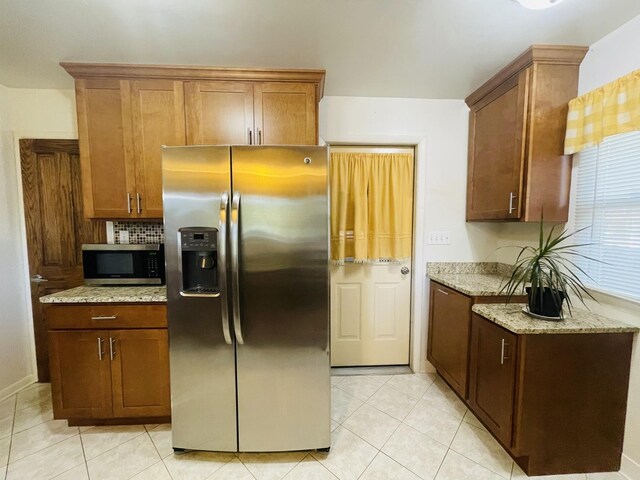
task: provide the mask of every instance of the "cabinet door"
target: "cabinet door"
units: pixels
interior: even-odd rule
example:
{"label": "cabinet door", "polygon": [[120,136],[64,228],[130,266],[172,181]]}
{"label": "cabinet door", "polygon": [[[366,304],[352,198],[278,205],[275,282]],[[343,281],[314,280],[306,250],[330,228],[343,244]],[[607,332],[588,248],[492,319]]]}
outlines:
{"label": "cabinet door", "polygon": [[113,394],[113,410],[115,418],[124,417],[165,416],[170,415],[169,367],[168,346],[168,335],[166,329],[143,329],[138,330],[109,330],[108,354],[111,359]]}
{"label": "cabinet door", "polygon": [[76,86],[79,142],[85,216],[89,218],[130,218],[132,213],[130,200],[135,193],[135,183],[134,166],[127,160],[124,132],[130,129],[128,82],[108,79],[76,80]]}
{"label": "cabinet door", "polygon": [[185,82],[185,102],[187,129],[187,143],[191,145],[242,144],[250,144],[252,139],[254,126],[253,101],[253,85],[249,83],[233,82]]}
{"label": "cabinet door", "polygon": [[315,84],[301,83],[286,83],[256,83],[254,89],[254,103],[256,134],[258,138],[257,144],[268,145],[317,145],[317,133],[316,129],[317,115],[316,88]]}
{"label": "cabinet door", "polygon": [[180,146],[185,145],[185,122],[183,85],[182,81],[160,80],[141,80],[130,82],[130,100],[132,124],[130,141],[132,145],[133,160],[136,174],[136,185],[133,209],[137,218],[162,218],[162,186],[161,145]]}
{"label": "cabinet door", "polygon": [[108,353],[108,331],[49,331],[50,357],[50,367],[54,418],[107,418],[112,416],[110,363]]}
{"label": "cabinet door", "polygon": [[511,446],[514,404],[517,343],[517,336],[474,313],[472,317],[469,376],[469,405],[472,410],[504,445]]}
{"label": "cabinet door", "polygon": [[530,73],[530,68],[504,83],[472,108],[470,115],[468,186],[467,199],[467,220],[516,220],[520,218],[523,190],[523,178],[525,151],[525,135]]}
{"label": "cabinet door", "polygon": [[467,389],[468,355],[471,305],[471,298],[436,283],[431,282],[429,336],[428,343],[428,359],[445,379],[462,397],[466,399]]}

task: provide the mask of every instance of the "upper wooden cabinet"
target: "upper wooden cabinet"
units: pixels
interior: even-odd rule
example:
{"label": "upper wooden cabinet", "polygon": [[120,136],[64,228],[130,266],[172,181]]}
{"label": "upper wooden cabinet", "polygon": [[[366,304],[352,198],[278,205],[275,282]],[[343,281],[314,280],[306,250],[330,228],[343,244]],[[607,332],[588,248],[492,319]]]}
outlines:
{"label": "upper wooden cabinet", "polygon": [[162,218],[161,145],[185,145],[184,107],[182,82],[166,80],[139,80],[81,79],[76,82],[79,140],[85,216],[91,218]]}
{"label": "upper wooden cabinet", "polygon": [[318,141],[318,103],[323,93],[325,71],[318,70],[281,70],[98,64],[62,63],[63,68],[75,78],[85,218],[127,219],[162,218],[161,145],[176,146],[190,144],[316,145]]}
{"label": "upper wooden cabinet", "polygon": [[255,84],[254,97],[254,111],[258,145],[317,145],[317,115],[314,85],[297,83],[280,83],[270,82]]}
{"label": "upper wooden cabinet", "polygon": [[579,66],[587,51],[588,47],[562,46],[533,46],[466,98],[466,102],[470,109],[467,209],[467,220],[539,221],[543,211],[545,221],[567,222],[572,158],[563,154],[568,102],[577,95]]}

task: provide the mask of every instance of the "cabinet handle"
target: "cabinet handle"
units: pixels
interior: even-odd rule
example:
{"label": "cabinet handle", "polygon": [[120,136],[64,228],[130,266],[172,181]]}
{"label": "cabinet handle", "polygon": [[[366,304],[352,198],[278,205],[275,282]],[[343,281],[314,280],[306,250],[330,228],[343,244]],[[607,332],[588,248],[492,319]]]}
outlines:
{"label": "cabinet handle", "polygon": [[258,145],[262,145],[262,134],[261,129],[258,129]]}
{"label": "cabinet handle", "polygon": [[104,342],[104,340],[100,337],[99,336],[97,340],[98,346],[98,356],[99,360],[102,360],[104,354],[102,346]]}
{"label": "cabinet handle", "polygon": [[109,340],[109,346],[110,360],[114,360],[116,352],[115,349],[115,339],[114,339],[110,337]]}
{"label": "cabinet handle", "polygon": [[101,315],[99,316],[93,316],[92,315],[91,320],[113,320],[117,319],[117,317],[116,315],[106,316]]}
{"label": "cabinet handle", "polygon": [[252,132],[251,128],[248,128],[248,144],[251,145],[252,145]]}
{"label": "cabinet handle", "polygon": [[511,215],[516,209],[517,208],[513,205],[513,201],[518,197],[512,192],[510,192],[509,205],[509,215]]}
{"label": "cabinet handle", "polygon": [[509,345],[509,343],[506,343],[504,338],[501,341],[501,357],[500,364],[503,365],[504,365],[504,361],[509,359],[509,357],[505,355],[506,349]]}
{"label": "cabinet handle", "polygon": [[138,193],[136,193],[137,211],[137,213],[141,213],[142,212],[141,205],[141,198],[142,198],[140,194]]}
{"label": "cabinet handle", "polygon": [[449,293],[443,290],[438,288],[437,291],[445,295],[449,295]]}
{"label": "cabinet handle", "polygon": [[130,214],[132,213],[131,202],[131,197],[130,193],[127,193],[127,210],[128,214]]}

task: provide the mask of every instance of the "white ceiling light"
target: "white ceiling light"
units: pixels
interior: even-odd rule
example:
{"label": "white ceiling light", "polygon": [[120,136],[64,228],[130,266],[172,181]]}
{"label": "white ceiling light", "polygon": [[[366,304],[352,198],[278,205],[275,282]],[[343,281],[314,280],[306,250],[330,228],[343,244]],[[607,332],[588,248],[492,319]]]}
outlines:
{"label": "white ceiling light", "polygon": [[523,6],[529,9],[545,9],[557,5],[564,0],[515,0]]}

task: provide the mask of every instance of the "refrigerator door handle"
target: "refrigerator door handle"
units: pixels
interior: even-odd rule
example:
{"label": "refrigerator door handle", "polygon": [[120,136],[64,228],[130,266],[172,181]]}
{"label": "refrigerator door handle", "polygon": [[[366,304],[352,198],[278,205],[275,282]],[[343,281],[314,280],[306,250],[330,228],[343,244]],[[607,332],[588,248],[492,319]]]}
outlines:
{"label": "refrigerator door handle", "polygon": [[218,263],[220,283],[220,294],[221,308],[222,326],[225,342],[231,346],[232,341],[230,332],[227,293],[227,257],[226,253],[227,247],[227,229],[228,207],[229,199],[228,192],[224,192],[221,197],[219,217],[219,228],[220,236],[218,248],[218,254],[219,256]]}
{"label": "refrigerator door handle", "polygon": [[232,200],[230,228],[231,242],[231,264],[233,316],[234,330],[236,338],[238,344],[243,344],[244,340],[242,334],[240,311],[239,288],[239,227],[240,205],[240,192],[234,192]]}

